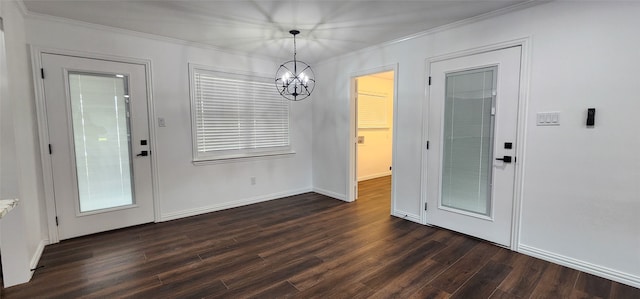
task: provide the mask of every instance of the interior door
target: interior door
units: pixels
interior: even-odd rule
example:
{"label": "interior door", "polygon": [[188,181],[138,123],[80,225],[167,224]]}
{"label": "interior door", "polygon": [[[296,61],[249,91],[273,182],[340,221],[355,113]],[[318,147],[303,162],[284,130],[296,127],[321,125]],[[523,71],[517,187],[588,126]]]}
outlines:
{"label": "interior door", "polygon": [[53,175],[54,193],[59,236],[60,240],[150,222],[154,220],[147,102],[146,73],[143,65],[43,53],[41,58],[44,74],[45,98]]}
{"label": "interior door", "polygon": [[431,76],[428,128],[430,148],[427,152],[427,204],[426,223],[446,228],[506,246],[511,246],[512,214],[516,157],[516,143],[521,47],[518,46],[484,53],[435,62],[430,64]]}

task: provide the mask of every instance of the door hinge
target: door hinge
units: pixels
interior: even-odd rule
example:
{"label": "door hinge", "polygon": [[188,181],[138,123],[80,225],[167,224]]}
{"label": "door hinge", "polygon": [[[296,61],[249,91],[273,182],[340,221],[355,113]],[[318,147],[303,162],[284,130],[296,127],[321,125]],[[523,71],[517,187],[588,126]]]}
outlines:
{"label": "door hinge", "polygon": [[392,170],[392,166],[390,166],[389,168],[390,172]]}
{"label": "door hinge", "polygon": [[432,78],[430,75],[428,78],[428,85],[431,86],[432,84]]}
{"label": "door hinge", "polygon": [[424,205],[424,210],[427,211],[428,209],[428,204],[426,201]]}
{"label": "door hinge", "polygon": [[426,149],[429,150],[430,143],[428,140],[426,143]]}
{"label": "door hinge", "polygon": [[50,144],[48,144],[48,149],[50,156],[52,153],[52,145]]}
{"label": "door hinge", "polygon": [[44,68],[41,68],[41,78],[44,79],[45,79]]}
{"label": "door hinge", "polygon": [[57,215],[55,218],[56,224],[56,226],[59,226],[59,223]]}

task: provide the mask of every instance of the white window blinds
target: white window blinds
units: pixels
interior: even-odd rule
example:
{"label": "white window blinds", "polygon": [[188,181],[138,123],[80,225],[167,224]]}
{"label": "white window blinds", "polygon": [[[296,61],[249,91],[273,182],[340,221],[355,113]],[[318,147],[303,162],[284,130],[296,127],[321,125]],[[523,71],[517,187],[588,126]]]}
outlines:
{"label": "white window blinds", "polygon": [[290,149],[289,126],[289,102],[278,94],[273,84],[273,79],[246,75],[234,74],[203,69],[192,67],[191,71],[192,83],[192,106],[194,134],[194,160],[202,160],[257,156],[287,151]]}

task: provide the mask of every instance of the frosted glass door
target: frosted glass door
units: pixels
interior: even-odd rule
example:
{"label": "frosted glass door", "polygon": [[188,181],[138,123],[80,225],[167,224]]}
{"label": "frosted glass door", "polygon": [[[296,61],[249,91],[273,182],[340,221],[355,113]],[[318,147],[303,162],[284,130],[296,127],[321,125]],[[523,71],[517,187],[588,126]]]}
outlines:
{"label": "frosted glass door", "polygon": [[134,203],[132,188],[132,166],[130,136],[129,109],[127,90],[127,76],[110,76],[69,72],[69,76],[73,137],[75,154],[77,185],[79,198],[79,208],[81,213],[130,205]]}
{"label": "frosted glass door", "polygon": [[441,206],[491,217],[491,190],[493,155],[494,99],[494,93],[496,82],[496,67],[492,67],[446,74],[446,87],[443,126],[443,142]]}
{"label": "frosted glass door", "polygon": [[148,69],[145,64],[129,63],[42,52],[41,56],[45,101],[51,170],[51,178],[44,177],[52,186],[53,198],[46,199],[55,209],[55,214],[48,217],[50,228],[50,242],[55,243],[62,240],[151,222],[155,220],[153,198],[153,175],[149,121],[147,73]]}
{"label": "frosted glass door", "polygon": [[426,158],[423,165],[425,176],[423,187],[425,199],[424,223],[446,228],[506,246],[512,246],[512,228],[515,182],[517,139],[517,119],[518,113],[521,48],[518,46],[430,62],[430,76],[432,84],[429,88],[428,118],[425,123],[429,147],[425,151]]}

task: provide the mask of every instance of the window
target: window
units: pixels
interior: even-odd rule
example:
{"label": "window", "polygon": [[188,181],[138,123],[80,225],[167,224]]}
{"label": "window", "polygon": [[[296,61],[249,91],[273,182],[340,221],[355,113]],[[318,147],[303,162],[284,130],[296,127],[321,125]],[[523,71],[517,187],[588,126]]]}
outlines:
{"label": "window", "polygon": [[276,91],[272,78],[217,71],[190,65],[192,113],[192,120],[194,161],[236,158],[290,153],[289,101],[281,97]]}
{"label": "window", "polygon": [[373,128],[390,128],[390,120],[388,117],[390,113],[389,109],[392,104],[392,99],[387,93],[370,91],[358,91],[358,128],[364,128],[368,129]]}

